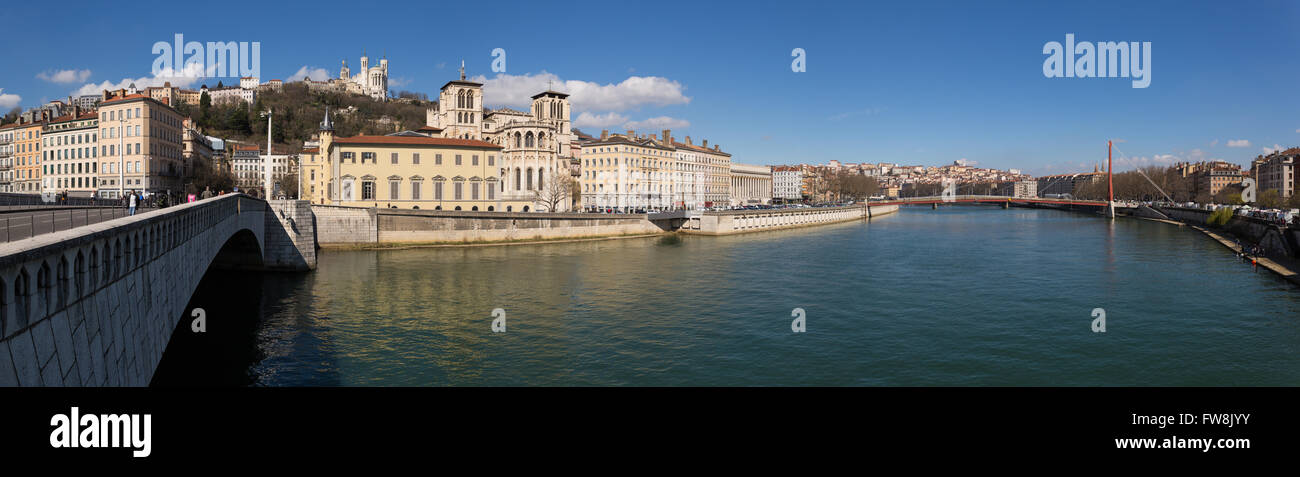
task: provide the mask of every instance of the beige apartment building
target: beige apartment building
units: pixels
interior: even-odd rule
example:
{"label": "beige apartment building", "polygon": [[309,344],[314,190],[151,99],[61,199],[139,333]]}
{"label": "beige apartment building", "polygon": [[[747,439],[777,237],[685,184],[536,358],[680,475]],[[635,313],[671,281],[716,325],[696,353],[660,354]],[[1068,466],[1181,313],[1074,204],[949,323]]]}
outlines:
{"label": "beige apartment building", "polygon": [[1300,156],[1300,148],[1291,148],[1286,150],[1272,153],[1266,156],[1257,157],[1252,163],[1258,190],[1262,192],[1268,190],[1276,190],[1281,198],[1286,199],[1291,197],[1295,192],[1296,166],[1297,160]]}
{"label": "beige apartment building", "polygon": [[730,188],[731,154],[722,151],[716,143],[711,150],[708,146],[708,140],[703,140],[700,145],[695,145],[690,136],[685,136],[685,142],[677,142],[671,135],[671,130],[663,130],[662,135],[675,149],[676,163],[674,208],[695,209],[727,205],[730,201],[729,192]]}
{"label": "beige apartment building", "polygon": [[674,174],[678,171],[676,148],[652,136],[639,136],[630,130],[622,135],[602,131],[601,138],[583,144],[581,155],[582,161],[580,183],[584,203],[589,210],[643,211],[671,210],[677,193]]}
{"label": "beige apartment building", "polygon": [[183,118],[175,109],[144,94],[117,95],[107,92],[99,107],[99,140],[98,193],[101,198],[119,198],[121,191],[137,191],[147,195],[159,193],[181,193],[183,165]]}
{"label": "beige apartment building", "polygon": [[98,189],[98,166],[99,150],[98,146],[99,124],[98,112],[93,111],[82,113],[79,107],[75,107],[73,114],[52,120],[43,129],[42,192],[53,193],[67,193],[71,197],[92,197]]}

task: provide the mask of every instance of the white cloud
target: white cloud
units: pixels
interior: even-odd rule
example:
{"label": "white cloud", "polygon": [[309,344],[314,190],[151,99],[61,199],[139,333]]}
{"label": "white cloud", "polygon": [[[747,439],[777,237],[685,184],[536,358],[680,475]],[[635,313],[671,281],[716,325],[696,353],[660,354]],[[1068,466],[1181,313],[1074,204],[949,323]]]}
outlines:
{"label": "white cloud", "polygon": [[1250,140],[1241,139],[1239,140],[1230,140],[1226,143],[1228,147],[1250,147],[1251,145]]}
{"label": "white cloud", "polygon": [[661,106],[690,103],[691,98],[683,95],[684,87],[681,83],[661,77],[648,77],[632,76],[616,84],[606,84],[577,80],[563,80],[556,75],[544,71],[537,74],[511,75],[502,73],[490,79],[481,75],[470,79],[484,84],[485,102],[491,106],[507,106],[526,107],[531,104],[531,96],[548,89],[569,93],[574,109],[589,111],[624,111],[644,106]]}
{"label": "white cloud", "polygon": [[20,104],[21,100],[21,96],[14,94],[5,94],[3,88],[0,88],[0,110],[8,110]]}
{"label": "white cloud", "polygon": [[602,114],[594,114],[586,112],[581,112],[573,122],[574,127],[584,127],[605,128],[619,125],[627,123],[630,118],[613,112]]}
{"label": "white cloud", "polygon": [[329,79],[329,74],[324,68],[313,68],[303,65],[297,72],[287,78],[286,82],[292,82],[301,81],[305,78],[309,78],[314,81],[324,81]]}
{"label": "white cloud", "polygon": [[1279,145],[1280,144],[1276,144],[1271,147],[1263,147],[1262,149],[1265,154],[1269,154],[1275,152],[1279,152],[1286,149]]}
{"label": "white cloud", "polygon": [[1296,129],[1296,132],[1299,133],[1300,133],[1300,129]]}
{"label": "white cloud", "polygon": [[205,78],[212,71],[204,72],[203,65],[196,63],[190,63],[181,72],[170,69],[165,69],[155,76],[135,78],[125,78],[117,82],[104,81],[99,83],[87,83],[71,93],[73,96],[101,94],[105,90],[113,90],[125,88],[132,84],[142,90],[147,87],[154,86],[162,86],[169,81],[173,87],[188,88]]}
{"label": "white cloud", "polygon": [[85,82],[92,75],[89,69],[82,70],[71,69],[49,72],[51,71],[37,73],[36,78],[55,83],[70,83]]}
{"label": "white cloud", "polygon": [[958,165],[965,166],[974,166],[978,164],[978,161],[972,161],[965,158],[962,158],[956,161],[955,161]]}
{"label": "white cloud", "polygon": [[627,129],[636,130],[648,129],[652,130],[688,128],[690,124],[688,120],[664,116],[660,116],[638,121],[632,121],[628,122],[623,126]]}

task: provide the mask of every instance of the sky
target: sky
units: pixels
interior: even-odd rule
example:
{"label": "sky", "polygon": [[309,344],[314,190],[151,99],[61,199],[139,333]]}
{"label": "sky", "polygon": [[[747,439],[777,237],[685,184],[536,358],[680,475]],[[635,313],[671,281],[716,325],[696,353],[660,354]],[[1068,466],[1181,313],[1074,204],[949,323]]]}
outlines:
{"label": "sky", "polygon": [[[22,2],[0,9],[0,24],[13,33],[0,44],[0,112],[132,83],[142,87],[168,80],[179,86],[237,82],[237,78],[155,77],[153,45],[183,35],[184,42],[259,42],[261,80],[336,77],[343,59],[356,72],[363,50],[374,64],[381,55],[389,58],[390,88],[436,95],[464,60],[468,77],[483,81],[486,105],[527,110],[529,96],[548,87],[572,94],[574,125],[588,133],[673,129],[673,136],[718,144],[739,163],[762,164],[887,162],[914,165],[944,165],[954,161],[1039,175],[1087,171],[1106,158],[1106,140],[1115,140],[1117,170],[1189,160],[1223,160],[1243,164],[1266,151],[1300,144],[1300,2],[997,2],[558,2],[411,2],[405,5],[323,1],[223,3],[133,2],[130,8],[107,8],[93,4]],[[1045,44],[1065,42],[1068,33],[1078,42],[1150,42],[1149,87],[1133,88],[1131,78],[1046,77]],[[804,71],[793,72],[795,48],[803,49]],[[496,48],[504,51],[504,71],[492,71]]]}

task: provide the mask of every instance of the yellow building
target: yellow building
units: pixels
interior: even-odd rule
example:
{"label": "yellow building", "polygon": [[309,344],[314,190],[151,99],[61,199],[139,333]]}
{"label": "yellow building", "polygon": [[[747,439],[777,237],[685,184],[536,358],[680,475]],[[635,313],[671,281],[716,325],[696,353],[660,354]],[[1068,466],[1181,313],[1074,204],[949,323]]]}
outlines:
{"label": "yellow building", "polygon": [[307,175],[307,186],[303,196],[313,197],[313,203],[349,206],[406,208],[428,210],[506,211],[532,211],[533,200],[504,200],[499,172],[501,146],[481,140],[413,135],[334,137],[332,123],[327,115],[321,126],[319,149],[304,151],[303,173]]}

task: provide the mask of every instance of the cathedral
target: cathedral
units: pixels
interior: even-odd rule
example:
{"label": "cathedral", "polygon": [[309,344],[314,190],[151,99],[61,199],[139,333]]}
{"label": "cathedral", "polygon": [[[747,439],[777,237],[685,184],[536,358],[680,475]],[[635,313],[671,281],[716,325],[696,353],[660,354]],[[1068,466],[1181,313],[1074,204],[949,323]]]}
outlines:
{"label": "cathedral", "polygon": [[[551,182],[570,176],[571,145],[575,139],[571,130],[569,94],[548,90],[532,96],[531,112],[526,112],[505,108],[492,110],[483,108],[482,83],[467,81],[462,64],[459,80],[448,81],[441,89],[438,102],[427,111],[427,125],[423,130],[434,136],[487,141],[502,147],[502,159],[499,165],[500,180],[498,186],[503,199],[530,201]],[[560,207],[566,210],[571,208],[571,199]]]}
{"label": "cathedral", "polygon": [[338,81],[344,84],[346,92],[366,95],[375,100],[382,101],[386,100],[388,96],[388,62],[386,57],[380,59],[379,63],[374,66],[369,66],[369,58],[363,53],[360,59],[360,69],[356,75],[351,74],[351,70],[343,59]]}

